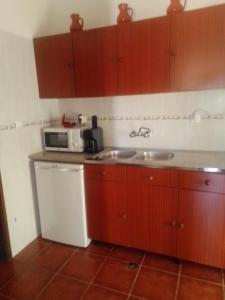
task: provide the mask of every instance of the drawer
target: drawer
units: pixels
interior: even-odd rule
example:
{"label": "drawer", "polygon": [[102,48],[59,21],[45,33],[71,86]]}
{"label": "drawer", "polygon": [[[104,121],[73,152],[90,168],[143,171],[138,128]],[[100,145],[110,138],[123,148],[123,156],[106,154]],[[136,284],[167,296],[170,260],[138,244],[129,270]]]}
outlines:
{"label": "drawer", "polygon": [[225,193],[225,175],[223,174],[215,174],[202,172],[186,171],[180,171],[179,174],[179,187],[183,189],[197,190],[202,191],[212,192],[219,193]]}
{"label": "drawer", "polygon": [[101,180],[120,181],[125,181],[126,179],[126,167],[122,166],[99,165],[88,165],[88,164],[84,166],[85,174],[85,179],[90,180]]}
{"label": "drawer", "polygon": [[157,185],[161,186],[176,187],[178,182],[177,174],[177,170],[165,169],[150,168],[138,167],[128,167],[127,170],[127,177],[129,182],[144,184]]}

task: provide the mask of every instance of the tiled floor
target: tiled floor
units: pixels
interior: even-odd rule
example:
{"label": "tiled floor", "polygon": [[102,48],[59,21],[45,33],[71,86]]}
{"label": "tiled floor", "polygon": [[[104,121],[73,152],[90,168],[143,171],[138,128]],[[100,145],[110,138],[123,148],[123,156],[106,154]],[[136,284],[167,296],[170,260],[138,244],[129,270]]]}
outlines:
{"label": "tiled floor", "polygon": [[106,299],[113,300],[148,300],[225,300],[224,289],[224,272],[220,270],[185,262],[181,265],[177,265],[172,259],[163,256],[152,254],[147,254],[142,251],[113,246],[106,244],[94,242],[86,249],[82,249],[58,244],[39,239],[34,242],[25,249],[10,262],[0,262],[0,300],[28,300],[32,299],[39,300],[74,300],[78,299],[87,300],[102,300]]}

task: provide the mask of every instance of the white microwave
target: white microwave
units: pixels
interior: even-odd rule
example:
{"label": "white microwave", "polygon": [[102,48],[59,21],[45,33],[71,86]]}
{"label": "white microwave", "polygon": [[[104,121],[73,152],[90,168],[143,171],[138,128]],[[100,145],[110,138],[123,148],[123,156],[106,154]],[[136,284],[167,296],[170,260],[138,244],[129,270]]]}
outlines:
{"label": "white microwave", "polygon": [[72,152],[82,152],[84,151],[84,147],[83,132],[86,128],[82,127],[71,128],[55,127],[52,127],[48,128],[44,128],[43,131],[43,135],[44,149],[47,151],[53,151]]}

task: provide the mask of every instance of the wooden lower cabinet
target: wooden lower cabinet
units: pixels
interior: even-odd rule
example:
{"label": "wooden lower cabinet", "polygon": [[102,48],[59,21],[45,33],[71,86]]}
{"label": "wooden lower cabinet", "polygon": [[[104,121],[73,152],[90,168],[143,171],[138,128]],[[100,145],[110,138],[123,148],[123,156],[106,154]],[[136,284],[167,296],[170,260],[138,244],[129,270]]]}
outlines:
{"label": "wooden lower cabinet", "polygon": [[225,267],[225,195],[198,191],[193,191],[181,190],[179,194],[178,209],[178,239],[177,252],[178,258],[213,266],[220,267]]}
{"label": "wooden lower cabinet", "polygon": [[225,268],[225,196],[222,192],[223,188],[219,187],[225,180],[225,175],[198,172],[176,171],[172,170],[117,166],[87,165],[85,169],[86,202],[87,206],[88,229],[90,238],[115,244],[132,247],[179,258],[185,260],[217,267]]}
{"label": "wooden lower cabinet", "polygon": [[131,233],[131,241],[130,243],[132,247],[138,248],[157,253],[159,253],[171,256],[176,256],[176,229],[175,225],[177,213],[177,190],[173,188],[167,188],[155,186],[128,183],[128,206],[129,226]]}
{"label": "wooden lower cabinet", "polygon": [[86,183],[87,214],[88,224],[88,230],[89,236],[93,239],[126,246],[129,246],[127,212],[126,184],[122,182],[87,180]]}

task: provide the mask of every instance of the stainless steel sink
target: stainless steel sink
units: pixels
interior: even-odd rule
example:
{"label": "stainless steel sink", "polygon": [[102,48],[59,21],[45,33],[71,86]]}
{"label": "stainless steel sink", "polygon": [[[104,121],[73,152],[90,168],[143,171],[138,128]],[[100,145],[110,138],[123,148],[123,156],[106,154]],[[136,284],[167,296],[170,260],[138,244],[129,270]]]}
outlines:
{"label": "stainless steel sink", "polygon": [[165,161],[170,160],[174,158],[174,154],[173,152],[163,151],[145,151],[137,155],[135,159],[137,160],[144,161],[155,161],[153,160],[160,161]]}
{"label": "stainless steel sink", "polygon": [[109,151],[105,151],[107,152],[100,153],[94,157],[94,159],[101,160],[119,160],[128,159],[134,157],[136,155],[136,151],[128,150],[111,150]]}

